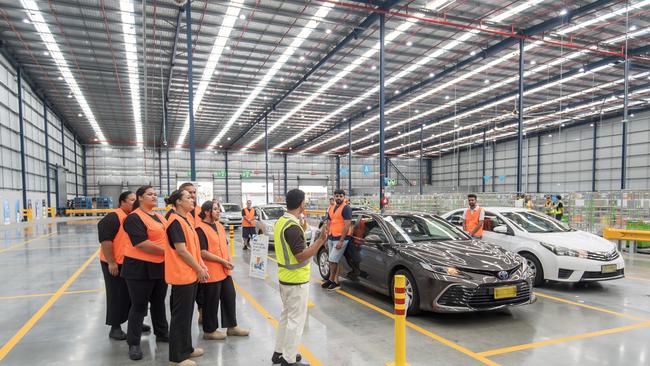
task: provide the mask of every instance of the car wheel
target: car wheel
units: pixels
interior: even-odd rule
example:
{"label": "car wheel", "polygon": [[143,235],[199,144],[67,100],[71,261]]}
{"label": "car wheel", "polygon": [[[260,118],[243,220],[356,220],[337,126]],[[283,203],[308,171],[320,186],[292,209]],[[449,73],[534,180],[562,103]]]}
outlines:
{"label": "car wheel", "polygon": [[[420,313],[420,302],[419,295],[416,282],[409,270],[401,269],[396,271],[395,275],[404,275],[406,278],[406,283],[405,287],[407,298],[408,306],[407,311],[407,315],[416,315]],[[391,282],[391,294],[394,301],[394,276]]]}
{"label": "car wheel", "polygon": [[528,266],[533,275],[533,285],[538,286],[542,285],[544,280],[544,275],[542,266],[537,257],[532,254],[528,253],[521,253],[522,257],[524,257],[527,261]]}
{"label": "car wheel", "polygon": [[329,260],[328,262],[329,256],[327,251],[325,248],[321,248],[319,252],[317,257],[318,261],[319,272],[321,276],[324,280],[328,280],[330,276]]}

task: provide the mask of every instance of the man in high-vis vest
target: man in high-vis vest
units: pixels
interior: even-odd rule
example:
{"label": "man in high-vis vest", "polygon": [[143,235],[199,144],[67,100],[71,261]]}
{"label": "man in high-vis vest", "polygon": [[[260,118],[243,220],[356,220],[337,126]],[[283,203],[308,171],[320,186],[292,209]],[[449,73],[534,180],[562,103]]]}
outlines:
{"label": "man in high-vis vest", "polygon": [[282,309],[275,348],[272,358],[273,364],[297,366],[309,366],[308,363],[301,362],[302,357],[297,352],[300,344],[307,315],[308,307],[310,272],[310,260],[319,250],[322,245],[326,242],[328,230],[326,225],[324,225],[319,237],[312,246],[306,246],[305,237],[306,222],[300,221],[305,209],[305,193],[298,189],[293,189],[286,193],[287,212],[277,220],[274,229],[274,244],[278,270],[279,287],[282,304]]}
{"label": "man in high-vis vest", "polygon": [[246,250],[250,248],[250,241],[252,236],[256,234],[256,222],[255,217],[256,213],[254,208],[252,208],[252,201],[247,199],[246,206],[242,211],[242,230],[243,246],[243,250]]}
{"label": "man in high-vis vest", "polygon": [[555,215],[555,211],[554,204],[553,204],[551,196],[546,196],[546,200],[543,207],[544,211],[544,212],[546,215],[554,217]]}
{"label": "man in high-vis vest", "polygon": [[555,205],[554,213],[555,215],[555,219],[561,221],[563,217],[564,213],[564,205],[562,201],[562,197],[559,195],[556,197],[557,201]]}
{"label": "man in high-vis vest", "polygon": [[351,237],[352,231],[351,218],[352,220],[352,210],[345,196],[345,190],[339,189],[334,191],[335,205],[328,208],[327,217],[327,224],[329,227],[328,250],[328,258],[330,270],[330,278],[322,284],[322,288],[332,291],[340,289],[339,276],[340,269],[339,264],[345,252]]}
{"label": "man in high-vis vest", "polygon": [[469,207],[463,214],[463,229],[474,239],[482,239],[483,233],[483,226],[485,215],[484,210],[477,205],[477,196],[474,194],[468,194],[468,201]]}

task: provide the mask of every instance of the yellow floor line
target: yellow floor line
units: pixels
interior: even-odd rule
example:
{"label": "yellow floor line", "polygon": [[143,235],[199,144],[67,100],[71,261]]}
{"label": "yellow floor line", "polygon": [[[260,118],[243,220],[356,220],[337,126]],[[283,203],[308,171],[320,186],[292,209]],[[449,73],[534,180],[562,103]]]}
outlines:
{"label": "yellow floor line", "polygon": [[0,361],[2,361],[6,356],[22,339],[56,302],[63,294],[75,281],[88,266],[99,254],[99,248],[95,253],[88,258],[63,284],[35,314],[31,317],[11,339],[0,348]]}
{"label": "yellow floor line", "polygon": [[[19,299],[39,297],[51,296],[56,293],[43,293],[41,294],[27,294],[23,295],[5,296],[0,296],[0,300],[8,300]],[[103,292],[105,289],[94,289],[90,290],[85,290],[67,291],[63,293],[63,295],[84,294],[88,293],[92,293]]]}
{"label": "yellow floor line", "polygon": [[26,241],[12,245],[6,248],[0,249],[0,253],[4,253],[5,252],[10,251],[34,241],[42,239],[57,234],[56,230],[54,232],[42,235],[35,238],[30,239]]}
{"label": "yellow floor line", "polygon": [[[255,300],[253,296],[241,287],[238,283],[233,281],[236,288],[238,292],[242,294],[251,304],[261,314],[276,328],[278,327],[278,321],[261,305]],[[323,366],[323,363],[308,349],[302,344],[299,349],[299,353],[314,366]]]}
{"label": "yellow floor line", "polygon": [[534,294],[539,297],[556,301],[592,310],[633,320],[645,322],[650,320],[643,318],[634,316],[618,312],[613,311],[598,307],[590,305],[580,303],[565,299],[552,296],[537,292]]}
{"label": "yellow floor line", "polygon": [[525,350],[538,347],[563,343],[578,340],[600,336],[624,332],[632,330],[650,327],[650,321],[649,321],[621,327],[607,329],[603,330],[564,337],[552,339],[515,346],[507,347],[481,352],[478,354],[487,357]]}

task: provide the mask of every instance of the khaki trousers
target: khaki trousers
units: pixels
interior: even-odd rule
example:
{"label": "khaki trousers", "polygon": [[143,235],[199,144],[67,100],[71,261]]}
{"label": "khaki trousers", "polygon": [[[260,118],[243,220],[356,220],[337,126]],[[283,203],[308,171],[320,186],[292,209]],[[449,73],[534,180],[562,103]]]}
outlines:
{"label": "khaki trousers", "polygon": [[308,312],[309,283],[299,285],[286,285],[280,284],[279,286],[282,303],[282,311],[278,328],[277,340],[276,341],[275,352],[282,353],[284,358],[288,363],[292,363],[296,362],[296,357],[301,340]]}

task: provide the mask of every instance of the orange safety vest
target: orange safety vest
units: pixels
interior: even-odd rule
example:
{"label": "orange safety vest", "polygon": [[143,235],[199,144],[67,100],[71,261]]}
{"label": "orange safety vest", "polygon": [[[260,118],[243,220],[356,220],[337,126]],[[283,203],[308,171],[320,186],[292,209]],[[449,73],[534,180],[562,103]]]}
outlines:
{"label": "orange safety vest", "polygon": [[[115,260],[117,264],[122,264],[123,262],[125,250],[131,245],[130,240],[126,232],[123,227],[124,221],[128,215],[120,208],[113,210],[117,214],[120,226],[119,225],[118,231],[112,241],[112,245],[113,255]],[[107,262],[102,249],[100,250],[100,261]]]}
{"label": "orange safety vest", "polygon": [[[174,248],[169,243],[164,247],[165,251],[164,255],[165,259],[165,282],[171,285],[185,285],[194,283],[198,281],[198,276],[196,271],[185,262]],[[193,226],[181,217],[178,213],[174,212],[167,223],[166,228],[176,221],[180,223],[186,241],[185,244],[188,251],[191,255],[198,263],[202,263],[200,255],[200,247],[198,237]]]}
{"label": "orange safety vest", "polygon": [[[343,235],[343,231],[345,227],[345,222],[342,215],[343,209],[348,205],[343,204],[339,206],[340,210],[338,210],[336,205],[329,207],[328,212],[330,223],[330,228],[329,235],[332,237],[339,237]],[[352,235],[352,229],[351,227],[346,235]]]}
{"label": "orange safety vest", "polygon": [[[481,207],[479,207],[472,213],[471,208],[468,208],[465,215],[464,230],[469,233],[473,230],[480,221]],[[481,226],[473,236],[479,237],[483,237],[483,226]]]}
{"label": "orange safety vest", "polygon": [[255,214],[255,210],[254,208],[248,209],[249,208],[244,208],[245,218],[251,221],[250,225],[246,220],[242,220],[242,226],[245,227],[255,227],[256,225],[256,221],[254,220]]}
{"label": "orange safety vest", "polygon": [[[226,232],[223,226],[219,222],[215,222],[215,224],[217,231],[207,223],[200,221],[197,227],[201,229],[205,234],[208,242],[208,251],[213,254],[229,262],[231,261],[228,248]],[[209,277],[208,281],[209,283],[221,281],[231,274],[231,270],[228,269],[220,263],[211,261],[204,261],[208,269]]]}
{"label": "orange safety vest", "polygon": [[[129,215],[138,215],[147,228],[148,240],[164,249],[168,244],[168,238],[166,232],[166,219],[161,215],[155,212],[154,215],[162,222],[158,222],[149,215],[140,209],[136,209]],[[165,259],[164,255],[156,255],[148,253],[135,246],[136,243],[131,243],[124,252],[124,256],[149,262],[156,263],[163,263]]]}

